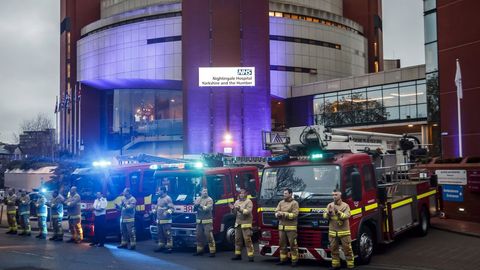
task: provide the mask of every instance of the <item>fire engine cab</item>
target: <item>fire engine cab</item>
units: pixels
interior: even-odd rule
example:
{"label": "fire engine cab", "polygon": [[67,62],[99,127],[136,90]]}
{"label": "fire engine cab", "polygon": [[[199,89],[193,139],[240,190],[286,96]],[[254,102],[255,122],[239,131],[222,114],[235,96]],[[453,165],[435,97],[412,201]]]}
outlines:
{"label": "fire engine cab", "polygon": [[[364,264],[369,262],[377,245],[391,243],[399,234],[411,230],[416,230],[420,236],[428,233],[430,215],[435,212],[436,194],[435,183],[430,183],[429,179],[413,179],[409,173],[412,152],[422,152],[417,139],[407,136],[326,128],[319,126],[290,128],[283,134],[266,133],[264,137],[265,147],[277,155],[270,159],[263,171],[258,201],[259,225],[262,232],[259,244],[260,254],[267,256],[279,256],[279,235],[274,212],[285,188],[291,188],[300,207],[300,213],[298,217],[298,241],[300,258],[331,261],[328,237],[328,221],[321,216],[332,199],[332,192],[335,188],[342,192],[343,201],[349,204],[351,210],[350,227],[354,252],[359,262]],[[341,251],[341,258],[346,259]]]}
{"label": "fire engine cab", "polygon": [[[213,217],[213,231],[216,241],[221,243],[228,248],[233,248],[234,244],[234,228],[235,218],[231,212],[228,203],[233,203],[236,199],[241,188],[246,189],[254,205],[254,212],[257,208],[256,200],[259,184],[258,169],[254,166],[232,167],[204,167],[203,162],[185,162],[187,163],[169,164],[156,164],[151,166],[151,169],[155,171],[154,175],[157,187],[164,186],[167,188],[167,194],[171,197],[174,204],[175,210],[172,216],[172,234],[175,247],[194,247],[196,242],[196,213],[194,209],[194,202],[200,195],[201,189],[205,186],[208,190],[209,196],[214,200]],[[157,226],[153,225],[149,227],[153,239],[157,238]],[[257,228],[257,220],[254,214],[254,228]],[[155,197],[151,199],[154,208],[156,199]]]}

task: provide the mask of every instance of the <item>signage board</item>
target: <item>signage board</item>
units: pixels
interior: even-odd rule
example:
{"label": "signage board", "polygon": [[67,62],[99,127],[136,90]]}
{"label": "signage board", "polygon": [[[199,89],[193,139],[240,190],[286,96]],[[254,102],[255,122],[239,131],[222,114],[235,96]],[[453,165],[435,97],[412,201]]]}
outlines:
{"label": "signage board", "polygon": [[255,86],[255,67],[199,67],[199,87],[251,87]]}
{"label": "signage board", "polygon": [[467,185],[467,174],[466,170],[436,170],[435,173],[438,177],[438,184],[443,185]]}

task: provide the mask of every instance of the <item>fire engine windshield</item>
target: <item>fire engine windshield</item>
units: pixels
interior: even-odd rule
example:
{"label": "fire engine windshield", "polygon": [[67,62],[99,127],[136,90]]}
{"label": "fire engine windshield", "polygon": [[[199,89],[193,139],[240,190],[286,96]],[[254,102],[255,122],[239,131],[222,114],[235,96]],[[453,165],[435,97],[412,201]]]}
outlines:
{"label": "fire engine windshield", "polygon": [[102,188],[101,175],[93,174],[89,174],[87,175],[77,175],[72,184],[77,187],[77,191],[80,196],[81,196],[82,200],[93,200],[96,198],[95,194],[102,191]]}
{"label": "fire engine windshield", "polygon": [[260,200],[265,201],[275,200],[276,201],[282,198],[283,192],[286,188],[292,188],[295,198],[301,201],[309,199],[330,199],[332,191],[340,188],[340,166],[334,165],[308,165],[306,166],[289,166],[268,168],[263,172],[260,196]]}
{"label": "fire engine windshield", "polygon": [[202,187],[202,174],[186,173],[180,173],[176,174],[168,173],[160,173],[156,172],[155,177],[157,181],[157,187],[166,186],[168,195],[172,198],[174,204],[179,205],[183,205],[192,204],[200,192]]}

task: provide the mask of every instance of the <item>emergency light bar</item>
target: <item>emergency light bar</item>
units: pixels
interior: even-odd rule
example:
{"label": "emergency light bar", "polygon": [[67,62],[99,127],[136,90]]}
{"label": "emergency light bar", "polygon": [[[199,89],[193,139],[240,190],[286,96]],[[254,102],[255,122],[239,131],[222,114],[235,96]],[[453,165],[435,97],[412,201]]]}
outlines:
{"label": "emergency light bar", "polygon": [[153,164],[148,167],[152,170],[165,169],[191,169],[189,168],[202,169],[204,166],[205,165],[201,162],[196,162],[194,163],[180,163],[160,164]]}

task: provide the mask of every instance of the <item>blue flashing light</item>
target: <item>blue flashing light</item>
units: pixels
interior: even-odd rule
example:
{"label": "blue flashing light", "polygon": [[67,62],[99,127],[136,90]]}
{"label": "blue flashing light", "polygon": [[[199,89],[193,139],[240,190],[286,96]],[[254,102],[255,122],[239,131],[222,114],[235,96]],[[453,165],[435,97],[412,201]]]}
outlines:
{"label": "blue flashing light", "polygon": [[201,162],[195,162],[194,165],[195,168],[198,169],[202,169],[204,166],[205,165]]}
{"label": "blue flashing light", "polygon": [[45,188],[41,188],[40,192],[41,190],[41,193],[46,193],[47,191],[47,189]]}
{"label": "blue flashing light", "polygon": [[100,161],[95,161],[92,163],[93,167],[99,167],[103,168],[108,167],[112,165],[110,161],[102,160],[98,160]]}
{"label": "blue flashing light", "polygon": [[149,166],[149,169],[154,170],[156,170],[160,167],[156,164],[153,164]]}
{"label": "blue flashing light", "polygon": [[280,155],[271,157],[269,157],[267,161],[270,162],[277,162],[288,161],[290,158],[288,154],[284,154]]}

